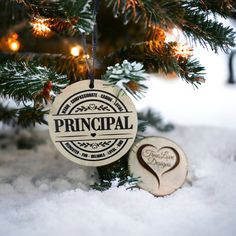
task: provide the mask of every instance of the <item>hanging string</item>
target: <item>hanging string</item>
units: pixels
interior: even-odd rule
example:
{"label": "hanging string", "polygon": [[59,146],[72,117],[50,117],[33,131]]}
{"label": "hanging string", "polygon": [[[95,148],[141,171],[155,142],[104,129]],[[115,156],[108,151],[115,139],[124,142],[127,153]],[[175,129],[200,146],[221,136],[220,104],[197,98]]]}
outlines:
{"label": "hanging string", "polygon": [[99,0],[94,0],[94,13],[93,11],[94,19],[94,25],[92,37],[92,49],[93,65],[93,72],[95,75],[95,68],[96,60],[96,56],[97,40],[97,21],[96,19],[99,7]]}
{"label": "hanging string", "polygon": [[90,87],[92,87],[94,83],[94,76],[92,67],[88,59],[87,55],[89,55],[88,52],[86,39],[86,35],[84,33],[82,36],[82,42],[84,50],[85,60],[88,72],[88,78],[90,81]]}
{"label": "hanging string", "polygon": [[88,77],[90,81],[90,83],[89,87],[92,88],[94,87],[95,74],[96,60],[96,56],[97,38],[97,23],[96,19],[99,7],[99,0],[93,0],[94,2],[94,8],[93,13],[94,23],[92,35],[92,60],[93,62],[92,67],[88,59],[87,54],[88,56],[88,51],[87,46],[86,37],[83,33],[82,38],[82,39],[85,55],[85,59],[88,71]]}

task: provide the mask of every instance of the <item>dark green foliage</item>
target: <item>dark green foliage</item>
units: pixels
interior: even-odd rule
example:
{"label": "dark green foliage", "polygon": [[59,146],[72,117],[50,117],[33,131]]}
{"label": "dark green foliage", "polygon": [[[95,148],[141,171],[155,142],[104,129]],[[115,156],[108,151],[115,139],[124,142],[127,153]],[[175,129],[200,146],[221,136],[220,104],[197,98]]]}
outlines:
{"label": "dark green foliage", "polygon": [[[174,1],[176,0],[169,1],[163,0],[155,1],[151,0],[137,1],[138,4],[129,4],[129,1],[125,0],[121,1],[113,0],[106,0],[108,7],[111,7],[115,15],[116,16],[120,16],[124,18],[124,23],[126,24],[131,21],[138,23],[142,22],[146,28],[148,28],[154,25],[170,26],[170,24],[173,24],[173,18],[177,19],[181,19],[184,13],[183,9],[181,9],[181,1]],[[119,6],[118,1],[120,4]]]}
{"label": "dark green foliage", "polygon": [[128,154],[127,154],[117,161],[111,164],[97,168],[99,176],[100,176],[100,183],[97,183],[90,187],[100,191],[104,191],[108,189],[112,186],[112,184],[117,187],[124,186],[125,184],[125,186],[130,189],[138,187],[137,186],[138,179],[131,177],[129,173],[128,164]]}
{"label": "dark green foliage", "polygon": [[202,72],[206,69],[204,67],[200,65],[199,61],[195,59],[191,60],[191,58],[189,59],[183,59],[178,61],[179,67],[180,68],[179,71],[178,75],[184,80],[188,83],[192,83],[196,88],[198,83],[199,85],[203,82],[205,82],[203,75],[206,74]]}
{"label": "dark green foliage", "polygon": [[218,51],[218,48],[226,52],[229,51],[230,47],[235,47],[235,33],[231,27],[227,27],[220,23],[215,20],[208,19],[204,13],[201,13],[188,7],[184,16],[185,24],[182,24],[182,22],[179,22],[178,26],[182,29],[185,35],[193,41],[198,42],[205,47],[211,46],[209,47],[216,52]]}
{"label": "dark green foliage", "polygon": [[38,124],[44,124],[48,125],[44,117],[49,112],[42,108],[30,107],[28,106],[20,108],[11,108],[7,106],[0,104],[0,123],[1,121],[4,125],[19,126],[23,127],[25,128],[31,126],[35,126],[36,122]]}
{"label": "dark green foliage", "polygon": [[116,181],[115,180],[118,182],[123,181],[127,179],[129,175],[128,168],[128,159],[126,154],[125,156],[120,159],[117,161],[108,165],[99,167],[97,168],[101,183],[94,185],[94,188],[100,190],[105,190],[111,187],[112,183],[112,181]]}
{"label": "dark green foliage", "polygon": [[[57,30],[62,27],[65,32],[66,30],[72,35],[78,32],[83,34],[84,33],[90,33],[93,28],[94,20],[92,8],[92,0],[81,0],[77,1],[65,0],[59,0],[51,1],[47,0],[43,1],[39,0],[24,0],[23,2],[31,16],[39,17],[52,18],[57,19],[57,24],[54,24],[53,29]],[[64,27],[65,24],[72,26],[69,29]]]}
{"label": "dark green foliage", "polygon": [[86,75],[82,74],[81,73],[81,67],[85,67],[85,59],[81,57],[75,57],[71,55],[68,55],[56,53],[57,54],[51,53],[40,53],[24,52],[20,52],[16,54],[14,53],[2,53],[0,56],[0,65],[6,63],[6,61],[14,63],[17,61],[24,62],[28,63],[29,62],[35,65],[46,67],[54,71],[55,75],[60,74],[58,75],[62,74],[67,75],[68,83],[72,83],[79,80],[86,79],[87,79]]}
{"label": "dark green foliage", "polygon": [[31,62],[27,63],[19,61],[20,62],[7,62],[0,65],[0,95],[4,97],[12,98],[18,102],[25,101],[38,101],[47,100],[50,94],[48,93],[52,92],[56,95],[60,90],[60,89],[65,87],[68,83],[67,79],[65,75],[60,75],[56,73],[51,69],[37,65]]}
{"label": "dark green foliage", "polygon": [[108,56],[104,62],[108,64],[117,62],[116,60],[122,61],[126,58],[130,58],[131,61],[137,61],[143,63],[145,68],[152,72],[163,72],[166,74],[171,73],[175,73],[187,82],[192,84],[195,86],[205,81],[200,79],[204,74],[205,67],[201,66],[198,60],[190,58],[186,59],[182,58],[178,58],[174,55],[173,48],[177,43],[164,43],[164,46],[159,48],[155,48],[152,50],[148,49],[146,42],[142,42],[144,43],[137,44],[130,47],[125,47],[118,51]]}
{"label": "dark green foliage", "polygon": [[31,126],[35,126],[36,123],[41,124],[46,124],[47,126],[47,122],[44,117],[47,113],[48,115],[48,111],[44,110],[43,108],[29,107],[25,107],[23,108],[18,110],[18,118],[17,125],[25,127]]}
{"label": "dark green foliage", "polygon": [[15,120],[16,118],[16,109],[10,108],[7,106],[2,106],[4,105],[0,103],[0,121],[4,124],[8,125],[13,124],[13,126],[16,122]]}
{"label": "dark green foliage", "polygon": [[219,48],[226,52],[231,47],[235,46],[235,34],[232,28],[226,27],[221,23],[217,22],[217,19],[212,20],[208,18],[209,13],[223,15],[223,11],[226,17],[231,14],[233,8],[229,1],[208,1],[203,3],[203,1],[191,1],[163,0],[155,1],[149,0],[137,1],[140,3],[133,7],[129,7],[127,10],[123,10],[126,8],[127,1],[121,1],[120,7],[118,7],[118,0],[107,0],[109,7],[111,4],[115,15],[124,15],[125,23],[131,21],[140,22],[145,22],[144,25],[151,30],[153,25],[159,25],[164,28],[170,28],[176,26],[183,30],[186,36],[191,40],[195,42],[200,42],[200,44],[206,47],[209,45],[211,49],[217,52]]}
{"label": "dark green foliage", "polygon": [[148,121],[140,119],[138,119],[138,132],[144,132],[149,124]]}
{"label": "dark green foliage", "polygon": [[142,95],[148,88],[145,84],[143,84],[147,79],[148,75],[143,67],[143,64],[135,62],[130,63],[126,60],[119,64],[118,63],[113,66],[109,66],[106,71],[104,75],[102,75],[102,79],[108,81],[111,85],[116,85],[120,84],[120,88],[121,86],[125,92],[131,94],[134,98],[139,99]]}
{"label": "dark green foliage", "polygon": [[17,149],[32,149],[36,147],[39,143],[38,143],[37,139],[35,139],[31,137],[20,137],[16,142]]}
{"label": "dark green foliage", "polygon": [[203,0],[205,1],[200,0],[196,0],[194,1],[190,1],[187,3],[189,7],[194,8],[195,8],[196,11],[203,11],[207,14],[214,14],[215,16],[218,14],[222,16],[223,17],[232,17],[232,16],[236,9],[236,2],[233,0]]}
{"label": "dark green foliage", "polygon": [[153,127],[158,130],[162,132],[166,132],[170,131],[174,129],[174,127],[173,125],[169,123],[165,124],[163,121],[162,117],[158,114],[154,113],[151,109],[149,109],[145,112],[139,112],[138,115],[138,119],[142,121],[145,121],[148,125]]}

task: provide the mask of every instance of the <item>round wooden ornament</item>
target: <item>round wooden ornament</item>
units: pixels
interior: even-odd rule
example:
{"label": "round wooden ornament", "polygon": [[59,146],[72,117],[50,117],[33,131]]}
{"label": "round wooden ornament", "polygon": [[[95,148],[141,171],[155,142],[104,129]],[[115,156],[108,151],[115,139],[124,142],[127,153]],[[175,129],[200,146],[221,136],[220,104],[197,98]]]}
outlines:
{"label": "round wooden ornament", "polygon": [[134,141],[137,131],[137,114],[134,106],[130,98],[118,88],[112,86],[101,80],[94,80],[94,88],[89,88],[90,80],[85,80],[73,84],[67,87],[55,100],[52,106],[49,116],[49,130],[51,138],[57,149],[67,158],[79,164],[87,166],[100,166],[108,164],[117,160],[127,153]]}
{"label": "round wooden ornament", "polygon": [[143,139],[137,143],[134,144],[130,152],[129,159],[129,170],[133,177],[139,178],[138,185],[141,188],[148,191],[157,196],[164,196],[170,194],[182,186],[186,178],[187,174],[187,161],[186,156],[182,149],[176,144],[170,140],[165,138],[159,137],[149,137]]}

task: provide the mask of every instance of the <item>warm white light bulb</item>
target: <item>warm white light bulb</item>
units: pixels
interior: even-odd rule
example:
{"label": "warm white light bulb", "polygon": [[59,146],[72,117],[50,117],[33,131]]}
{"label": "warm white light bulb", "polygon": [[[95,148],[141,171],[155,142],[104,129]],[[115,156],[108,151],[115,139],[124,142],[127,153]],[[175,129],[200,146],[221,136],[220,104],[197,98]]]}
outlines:
{"label": "warm white light bulb", "polygon": [[77,57],[75,56],[79,56],[82,52],[82,48],[79,46],[73,46],[70,51],[71,55]]}
{"label": "warm white light bulb", "polygon": [[47,37],[51,31],[50,27],[49,29],[49,24],[47,23],[47,19],[42,19],[34,18],[31,23],[33,31],[33,33],[37,36],[43,36]]}
{"label": "warm white light bulb", "polygon": [[20,43],[18,41],[15,41],[11,42],[9,46],[12,51],[18,51],[20,47]]}
{"label": "warm white light bulb", "polygon": [[88,54],[86,54],[82,57],[85,59],[89,59],[90,57],[90,55]]}

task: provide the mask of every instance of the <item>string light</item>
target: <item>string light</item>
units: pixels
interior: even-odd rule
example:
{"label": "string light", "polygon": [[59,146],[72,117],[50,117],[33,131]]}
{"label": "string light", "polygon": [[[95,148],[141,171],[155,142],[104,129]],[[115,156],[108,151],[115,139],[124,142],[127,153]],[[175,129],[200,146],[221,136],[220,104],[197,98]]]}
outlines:
{"label": "string light", "polygon": [[158,26],[154,26],[150,31],[150,33],[149,37],[152,41],[158,43],[156,44],[160,44],[160,45],[164,43],[166,39],[166,35],[164,30]]}
{"label": "string light", "polygon": [[17,40],[18,38],[18,34],[16,33],[14,33],[10,35],[10,38]]}
{"label": "string light", "polygon": [[15,52],[19,50],[20,46],[20,45],[19,41],[13,41],[15,42],[11,42],[9,46],[10,49]]}
{"label": "string light", "polygon": [[174,53],[177,58],[178,59],[182,58],[187,59],[193,55],[193,50],[189,45],[181,43],[177,44],[174,48]]}
{"label": "string light", "polygon": [[146,41],[146,45],[149,49],[151,52],[155,52],[158,48],[163,46],[165,41],[166,37],[164,30],[162,29],[158,26],[153,26],[152,29],[150,29],[148,38],[149,36],[150,40],[148,41]]}
{"label": "string light", "polygon": [[7,39],[7,45],[10,50],[14,52],[17,52],[20,48],[20,42],[16,39],[18,39],[18,34],[16,33],[12,33],[14,34],[9,35]]}
{"label": "string light", "polygon": [[85,59],[89,59],[90,57],[90,55],[88,54],[86,54],[82,57]]}
{"label": "string light", "polygon": [[176,44],[177,45],[173,46],[174,55],[178,60],[181,59],[187,59],[193,55],[193,50],[188,44],[184,43],[180,43],[177,41],[181,40],[181,32],[178,28],[174,28],[170,31],[166,33],[163,29],[158,26],[153,26],[151,30],[150,29],[150,33],[149,37],[152,39],[148,41],[146,41],[146,45],[149,50],[153,53],[159,53],[165,45],[172,42]]}
{"label": "string light", "polygon": [[71,46],[70,53],[71,55],[76,57],[81,55],[83,52],[83,50],[81,46],[77,45],[72,47]]}
{"label": "string light", "polygon": [[31,21],[30,25],[31,24],[33,32],[34,35],[38,36],[42,36],[47,37],[51,31],[50,27],[48,26],[50,26],[48,22],[48,19],[35,18]]}
{"label": "string light", "polygon": [[181,36],[181,30],[177,28],[173,28],[169,31],[165,32],[166,36],[165,41],[166,43],[170,42],[179,41]]}

